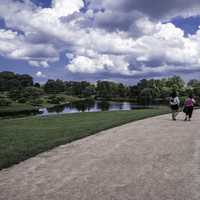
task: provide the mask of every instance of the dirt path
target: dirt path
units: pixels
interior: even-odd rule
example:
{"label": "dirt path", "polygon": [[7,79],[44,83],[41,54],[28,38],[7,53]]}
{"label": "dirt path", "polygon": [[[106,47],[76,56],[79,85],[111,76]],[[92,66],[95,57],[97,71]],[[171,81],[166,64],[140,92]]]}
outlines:
{"label": "dirt path", "polygon": [[200,200],[200,111],[195,111],[193,122],[186,122],[182,121],[183,116],[179,115],[179,120],[175,122],[170,120],[168,115],[161,116],[132,123],[102,132],[98,134],[67,145],[61,146],[49,152],[41,154],[36,157],[21,163],[8,169],[0,171],[0,200]]}

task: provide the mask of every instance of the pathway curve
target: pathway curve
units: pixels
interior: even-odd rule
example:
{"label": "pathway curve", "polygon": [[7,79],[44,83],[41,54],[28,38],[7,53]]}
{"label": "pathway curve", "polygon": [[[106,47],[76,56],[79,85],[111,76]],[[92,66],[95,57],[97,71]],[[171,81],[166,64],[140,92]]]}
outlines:
{"label": "pathway curve", "polygon": [[182,121],[183,116],[179,115],[179,119],[175,122],[170,120],[168,115],[147,119],[104,131],[96,135],[56,148],[53,150],[39,155],[33,158],[5,170],[0,171],[0,200],[200,200],[200,111],[195,111],[193,122],[186,122]]}

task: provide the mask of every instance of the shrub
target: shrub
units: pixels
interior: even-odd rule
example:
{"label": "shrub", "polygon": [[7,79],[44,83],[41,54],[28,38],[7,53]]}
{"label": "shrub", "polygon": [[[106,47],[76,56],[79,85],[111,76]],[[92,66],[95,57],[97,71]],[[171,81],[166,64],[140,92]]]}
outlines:
{"label": "shrub", "polygon": [[0,106],[10,106],[12,103],[9,99],[5,98],[0,98]]}
{"label": "shrub", "polygon": [[60,104],[61,102],[61,98],[56,96],[51,96],[49,97],[47,102],[51,104]]}
{"label": "shrub", "polygon": [[18,99],[18,102],[21,103],[26,103],[27,101],[27,99],[22,97],[23,98]]}
{"label": "shrub", "polygon": [[43,100],[41,99],[34,99],[36,100],[31,100],[30,103],[32,106],[39,106],[43,104]]}
{"label": "shrub", "polygon": [[22,92],[22,96],[26,98],[33,99],[34,98],[38,98],[42,95],[43,95],[44,92],[43,91],[41,88],[32,87],[29,87],[25,88]]}

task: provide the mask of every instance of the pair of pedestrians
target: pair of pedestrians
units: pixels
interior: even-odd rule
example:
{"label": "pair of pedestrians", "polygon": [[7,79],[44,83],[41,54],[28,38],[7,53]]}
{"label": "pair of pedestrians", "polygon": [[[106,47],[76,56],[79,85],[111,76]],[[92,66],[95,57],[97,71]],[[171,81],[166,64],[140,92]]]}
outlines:
{"label": "pair of pedestrians", "polygon": [[[192,95],[189,95],[187,99],[185,101],[183,111],[185,114],[185,119],[183,120],[187,121],[191,121],[192,116],[194,108],[194,104],[196,103]],[[178,97],[176,92],[173,92],[170,98],[170,104],[172,112],[172,119],[175,121],[178,114],[180,110],[180,102],[179,97]]]}

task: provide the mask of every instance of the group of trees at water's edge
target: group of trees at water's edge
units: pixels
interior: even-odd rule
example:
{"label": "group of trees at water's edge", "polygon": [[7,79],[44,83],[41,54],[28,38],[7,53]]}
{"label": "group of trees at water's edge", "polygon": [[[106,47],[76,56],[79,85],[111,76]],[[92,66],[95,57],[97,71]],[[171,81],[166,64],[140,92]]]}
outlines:
{"label": "group of trees at water's edge", "polygon": [[[170,95],[173,90],[176,90],[179,94],[180,97],[185,98],[187,95],[192,93],[196,98],[200,98],[200,80],[191,80],[186,84],[182,78],[178,76],[174,76],[169,78],[157,79],[149,79],[151,80],[144,79],[140,80],[137,84],[128,86],[124,84],[108,81],[98,81],[94,84],[86,81],[72,81],[52,80],[48,80],[45,84],[41,85],[38,83],[34,83],[33,78],[29,75],[26,74],[22,75],[11,72],[3,71],[5,72],[0,72],[0,90],[1,94],[0,99],[0,105],[10,105],[10,100],[20,102],[20,103],[31,102],[40,104],[40,97],[44,95],[51,95],[50,101],[55,102],[59,102],[64,99],[56,99],[56,94],[62,94],[84,98],[92,97],[97,99],[114,100],[122,100],[126,99],[133,100],[138,103],[145,104],[149,104],[157,102],[164,102]],[[2,95],[6,93],[6,96]]]}

